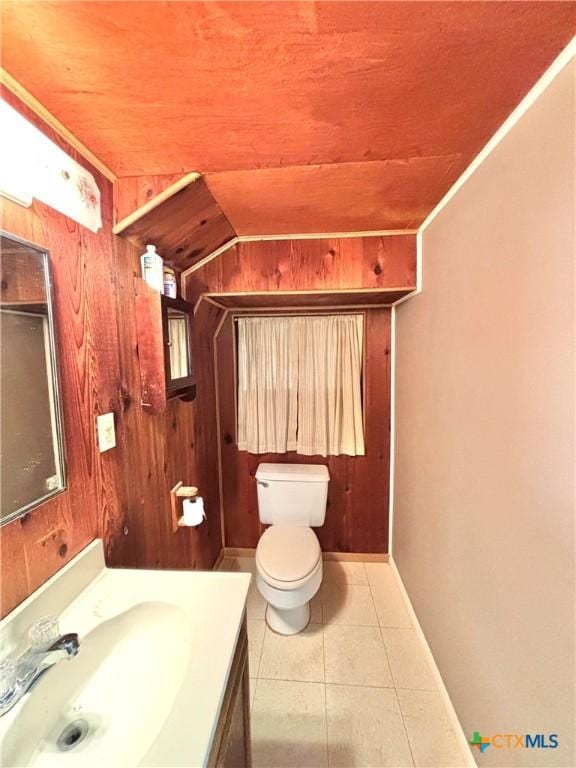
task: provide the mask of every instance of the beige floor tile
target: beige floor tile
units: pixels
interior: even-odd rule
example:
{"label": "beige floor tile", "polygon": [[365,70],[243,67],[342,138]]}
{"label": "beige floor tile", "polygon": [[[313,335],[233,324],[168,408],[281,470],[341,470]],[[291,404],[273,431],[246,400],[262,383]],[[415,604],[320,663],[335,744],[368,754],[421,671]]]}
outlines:
{"label": "beige floor tile", "polygon": [[353,685],[394,687],[384,645],[379,628],[370,626],[349,626],[332,624],[324,627],[324,646],[326,682]]}
{"label": "beige floor tile", "polygon": [[248,572],[255,573],[256,568],[255,563],[255,559],[252,557],[236,557],[235,560],[236,570],[243,572]]}
{"label": "beige floor tile", "polygon": [[329,763],[332,768],[353,768],[358,765],[367,768],[407,768],[413,765],[409,745],[407,740],[395,691],[391,689],[335,685],[326,685],[327,703],[328,739]]}
{"label": "beige floor tile", "polygon": [[257,679],[250,676],[249,681],[250,703],[250,710],[252,711],[255,695],[257,684]]}
{"label": "beige floor tile", "polygon": [[322,597],[321,588],[312,599],[310,602],[310,623],[323,623]]}
{"label": "beige floor tile", "polygon": [[408,628],[412,625],[408,610],[394,574],[389,564],[385,563],[366,563],[366,569],[380,625],[384,626]]}
{"label": "beige floor tile", "polygon": [[450,724],[442,698],[439,692],[403,690],[398,690],[398,696],[415,764],[419,768],[460,768],[468,764]]}
{"label": "beige floor tile", "polygon": [[218,569],[220,571],[224,571],[228,572],[233,571],[237,571],[238,569],[235,559],[231,558],[225,557],[221,562]]}
{"label": "beige floor tile", "polygon": [[247,624],[249,652],[249,670],[251,677],[257,678],[258,674],[263,643],[266,627],[265,620],[258,620],[248,619]]}
{"label": "beige floor tile", "polygon": [[372,626],[379,625],[369,586],[334,583],[324,583],[322,591],[323,607],[323,619],[325,624],[331,623],[338,624]]}
{"label": "beige floor tile", "polygon": [[364,563],[368,581],[372,585],[381,581],[389,573],[391,573],[391,567],[389,563],[369,562]]}
{"label": "beige floor tile", "polygon": [[364,563],[360,562],[332,561],[325,561],[323,564],[323,581],[328,582],[347,583],[351,584],[364,585],[368,584]]}
{"label": "beige floor tile", "polygon": [[401,688],[434,691],[437,687],[420,640],[414,629],[386,628],[381,628],[395,686]]}
{"label": "beige floor tile", "polygon": [[252,711],[252,752],[254,768],[313,768],[327,765],[325,690],[323,683],[306,683],[259,679]]}
{"label": "beige floor tile", "polygon": [[248,619],[264,620],[265,618],[266,606],[267,604],[265,600],[262,596],[257,587],[254,578],[252,578],[249,589],[247,599],[247,615]]}
{"label": "beige floor tile", "polygon": [[324,682],[324,676],[323,633],[321,624],[309,624],[305,630],[297,635],[283,636],[275,633],[267,626],[264,640],[259,672],[259,678],[315,682]]}

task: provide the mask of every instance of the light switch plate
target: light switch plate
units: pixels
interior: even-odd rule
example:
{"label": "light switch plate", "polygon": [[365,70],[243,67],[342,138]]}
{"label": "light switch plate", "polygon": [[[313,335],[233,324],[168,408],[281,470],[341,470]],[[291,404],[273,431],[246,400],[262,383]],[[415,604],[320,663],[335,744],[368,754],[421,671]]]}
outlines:
{"label": "light switch plate", "polygon": [[98,446],[101,453],[115,447],[116,443],[114,417],[114,413],[110,412],[102,415],[97,416],[97,424]]}

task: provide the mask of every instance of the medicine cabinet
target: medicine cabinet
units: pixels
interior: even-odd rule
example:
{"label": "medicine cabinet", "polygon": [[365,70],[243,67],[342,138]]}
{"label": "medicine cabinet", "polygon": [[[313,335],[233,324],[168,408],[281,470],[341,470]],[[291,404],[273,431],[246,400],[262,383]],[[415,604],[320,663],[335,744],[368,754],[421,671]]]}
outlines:
{"label": "medicine cabinet", "polygon": [[193,325],[193,307],[182,299],[164,296],[152,288],[141,278],[135,278],[135,305],[141,388],[141,403],[143,408],[150,413],[162,413],[166,408],[166,404],[169,399],[178,398],[189,401],[194,399],[196,392],[193,353],[192,333]]}

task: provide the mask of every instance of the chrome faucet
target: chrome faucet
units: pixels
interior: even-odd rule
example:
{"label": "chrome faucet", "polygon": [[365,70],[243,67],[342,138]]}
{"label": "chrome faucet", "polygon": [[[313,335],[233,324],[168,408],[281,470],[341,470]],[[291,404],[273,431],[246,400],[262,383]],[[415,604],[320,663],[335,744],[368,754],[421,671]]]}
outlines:
{"label": "chrome faucet", "polygon": [[[79,638],[76,633],[66,633],[47,643],[41,644],[37,642],[30,647],[16,660],[8,659],[0,664],[1,671],[0,698],[0,717],[8,713],[20,700],[26,693],[30,692],[46,671],[63,659],[71,659],[78,653],[80,645]],[[53,626],[58,626],[53,619]]]}

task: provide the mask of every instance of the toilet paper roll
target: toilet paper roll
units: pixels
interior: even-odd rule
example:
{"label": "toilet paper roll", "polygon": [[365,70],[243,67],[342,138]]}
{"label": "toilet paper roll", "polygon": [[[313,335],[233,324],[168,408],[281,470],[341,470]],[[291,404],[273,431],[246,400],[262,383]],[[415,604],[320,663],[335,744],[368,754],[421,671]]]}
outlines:
{"label": "toilet paper roll", "polygon": [[206,517],[203,499],[202,497],[196,497],[193,499],[185,499],[183,502],[183,523],[185,526],[194,527],[200,525]]}

